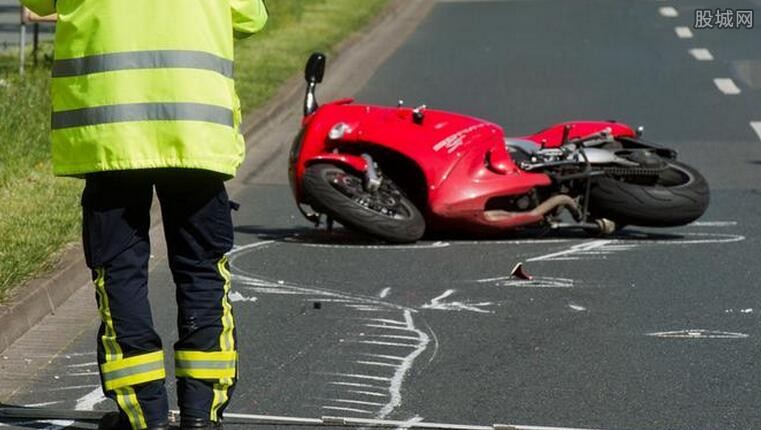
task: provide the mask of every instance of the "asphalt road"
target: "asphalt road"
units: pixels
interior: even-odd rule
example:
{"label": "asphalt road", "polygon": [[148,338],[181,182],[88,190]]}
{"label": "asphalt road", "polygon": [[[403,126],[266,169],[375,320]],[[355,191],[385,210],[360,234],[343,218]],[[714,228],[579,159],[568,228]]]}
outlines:
{"label": "asphalt road", "polygon": [[[408,42],[382,67],[357,97],[361,101],[389,104],[398,100],[467,113],[503,124],[509,135],[522,135],[568,119],[616,119],[646,126],[648,139],[679,149],[681,158],[704,172],[712,187],[712,204],[706,216],[694,225],[671,230],[628,230],[615,238],[599,239],[563,235],[481,241],[438,239],[401,247],[375,245],[340,229],[333,235],[311,228],[295,211],[285,179],[285,157],[271,161],[282,167],[253,177],[235,199],[244,204],[236,216],[238,248],[233,252],[234,295],[241,339],[242,377],[230,412],[298,416],[335,415],[476,424],[503,423],[605,429],[748,429],[761,427],[761,320],[759,217],[761,213],[761,135],[750,124],[761,120],[761,30],[691,30],[692,38],[679,38],[674,27],[692,27],[695,8],[731,7],[761,11],[761,2],[540,0],[534,1],[462,1],[441,1]],[[92,355],[94,330],[82,334],[15,403],[102,409]],[[167,340],[174,334],[169,273],[159,268],[152,279],[156,319]],[[521,260],[536,278],[532,283],[509,280],[510,268]],[[713,81],[729,77],[741,92],[725,95]],[[707,48],[714,60],[698,61],[688,50]]]}

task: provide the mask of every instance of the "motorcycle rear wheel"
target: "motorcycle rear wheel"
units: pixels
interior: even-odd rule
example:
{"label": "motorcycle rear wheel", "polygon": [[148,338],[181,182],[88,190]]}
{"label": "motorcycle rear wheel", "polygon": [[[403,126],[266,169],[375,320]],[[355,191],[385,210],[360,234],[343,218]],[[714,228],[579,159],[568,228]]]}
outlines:
{"label": "motorcycle rear wheel", "polygon": [[315,164],[306,169],[303,182],[304,189],[313,208],[328,215],[345,226],[374,236],[393,243],[410,243],[419,240],[425,232],[425,220],[417,207],[404,194],[401,189],[388,178],[384,178],[381,188],[375,193],[366,192],[362,186],[363,179],[359,176],[331,164]]}
{"label": "motorcycle rear wheel", "polygon": [[671,160],[665,160],[667,167],[654,185],[644,185],[628,182],[620,178],[602,177],[594,180],[590,196],[590,212],[596,217],[608,218],[619,224],[624,224],[651,227],[671,227],[689,224],[703,215],[710,203],[710,191],[707,181],[697,170],[685,164]]}

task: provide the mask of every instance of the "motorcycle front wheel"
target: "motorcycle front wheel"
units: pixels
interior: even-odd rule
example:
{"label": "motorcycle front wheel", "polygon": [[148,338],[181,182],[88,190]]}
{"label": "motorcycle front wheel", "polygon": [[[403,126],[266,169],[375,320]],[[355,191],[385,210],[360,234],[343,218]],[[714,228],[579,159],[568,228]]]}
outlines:
{"label": "motorcycle front wheel", "polygon": [[419,240],[425,232],[425,221],[421,213],[394,182],[387,178],[383,179],[381,187],[372,193],[365,190],[361,176],[330,164],[315,164],[306,169],[303,182],[305,192],[313,209],[326,214],[345,226],[374,236],[393,243],[410,243]]}
{"label": "motorcycle front wheel", "polygon": [[654,183],[644,185],[628,181],[623,177],[600,177],[593,181],[590,197],[590,212],[596,217],[611,219],[619,224],[653,227],[671,227],[689,224],[703,215],[709,205],[710,193],[707,181],[697,170],[685,164],[671,160],[664,160],[667,166]]}

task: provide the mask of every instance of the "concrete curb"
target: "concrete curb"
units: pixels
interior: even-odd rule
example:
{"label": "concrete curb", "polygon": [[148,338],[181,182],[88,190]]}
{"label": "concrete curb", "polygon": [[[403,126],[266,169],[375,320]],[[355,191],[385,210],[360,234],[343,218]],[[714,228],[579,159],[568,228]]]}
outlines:
{"label": "concrete curb", "polygon": [[6,350],[12,343],[23,335],[47,315],[51,314],[73,294],[83,286],[89,284],[90,276],[83,259],[81,245],[67,247],[57,267],[59,268],[53,275],[32,280],[17,290],[23,292],[17,297],[12,297],[8,303],[0,306],[0,351]]}
{"label": "concrete curb", "polygon": [[[80,245],[72,246],[65,250],[55,272],[31,281],[16,290],[18,295],[5,304],[0,306],[0,352],[4,351],[47,316],[55,313],[57,308],[82,288],[88,288],[91,281],[89,271],[86,267]],[[407,15],[422,19],[432,7],[431,0],[392,0],[386,9],[367,26],[364,32],[350,37],[335,48],[333,63],[350,62],[355,59],[350,55],[344,55],[353,47],[363,43],[369,43],[394,17]],[[272,120],[299,102],[303,89],[301,74],[288,80],[267,104],[248,115],[242,126],[242,130],[247,139],[249,150],[259,145],[260,141],[248,140],[258,130],[264,127]],[[259,165],[250,160],[243,165],[237,179],[230,182],[230,194],[232,195],[245,184],[246,178],[252,176]],[[154,222],[151,231],[154,255],[163,255],[165,247],[160,223]],[[153,219],[158,220],[158,207],[154,205]],[[152,265],[158,263],[155,259]],[[399,39],[397,46],[402,43]]]}

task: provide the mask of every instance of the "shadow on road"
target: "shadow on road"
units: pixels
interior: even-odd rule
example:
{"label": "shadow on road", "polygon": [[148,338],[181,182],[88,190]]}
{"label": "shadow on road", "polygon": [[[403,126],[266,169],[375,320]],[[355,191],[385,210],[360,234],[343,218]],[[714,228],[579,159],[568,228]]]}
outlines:
{"label": "shadow on road", "polygon": [[[561,239],[604,239],[626,241],[659,240],[664,241],[685,239],[684,235],[676,233],[666,233],[629,229],[621,230],[610,236],[594,236],[581,231],[567,230],[528,229],[496,235],[477,235],[453,232],[427,234],[424,240],[435,241],[448,241],[452,242],[477,240],[486,243],[493,241],[515,240],[550,241]],[[324,228],[319,229],[306,227],[286,228],[272,228],[256,225],[246,225],[236,227],[235,232],[255,236],[261,240],[269,240],[296,243],[341,245],[354,246],[376,246],[388,243],[358,232],[339,227],[329,231]]]}

